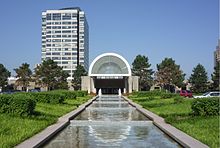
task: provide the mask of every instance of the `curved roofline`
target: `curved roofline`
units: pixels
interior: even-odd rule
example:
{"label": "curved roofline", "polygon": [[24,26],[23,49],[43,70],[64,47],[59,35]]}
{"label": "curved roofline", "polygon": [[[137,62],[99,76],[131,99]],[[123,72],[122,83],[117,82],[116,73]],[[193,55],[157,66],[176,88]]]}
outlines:
{"label": "curved roofline", "polygon": [[[92,62],[89,68],[89,76],[131,76],[131,69],[129,64],[126,59],[121,56],[121,55],[114,53],[104,53],[100,55],[95,58]],[[126,65],[128,69],[128,74],[94,74],[90,73],[92,72],[92,69],[94,65],[97,61],[103,57],[104,57],[107,56],[113,56],[117,57],[123,61]]]}

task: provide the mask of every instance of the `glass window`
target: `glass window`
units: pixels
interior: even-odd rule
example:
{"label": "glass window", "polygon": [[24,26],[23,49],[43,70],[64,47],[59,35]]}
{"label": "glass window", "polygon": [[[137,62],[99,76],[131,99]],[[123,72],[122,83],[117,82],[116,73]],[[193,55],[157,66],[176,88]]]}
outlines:
{"label": "glass window", "polygon": [[54,20],[61,20],[61,14],[59,13],[53,13],[52,18]]}
{"label": "glass window", "polygon": [[62,24],[65,24],[63,25],[67,24],[71,24],[71,22],[62,22]]}
{"label": "glass window", "polygon": [[69,13],[65,13],[64,15],[63,13],[62,19],[65,20],[70,20],[71,18],[71,14]]}
{"label": "glass window", "polygon": [[60,55],[60,52],[53,52],[52,55]]}
{"label": "glass window", "polygon": [[62,61],[62,64],[68,64],[68,62],[66,61]]}
{"label": "glass window", "polygon": [[47,14],[46,17],[47,20],[51,20],[51,14]]}
{"label": "glass window", "polygon": [[71,33],[71,30],[63,30],[62,33]]}

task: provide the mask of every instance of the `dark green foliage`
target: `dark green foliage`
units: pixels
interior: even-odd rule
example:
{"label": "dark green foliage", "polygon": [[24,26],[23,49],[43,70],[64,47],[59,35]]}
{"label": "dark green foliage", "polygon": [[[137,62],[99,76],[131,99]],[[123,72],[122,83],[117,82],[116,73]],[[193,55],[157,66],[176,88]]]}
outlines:
{"label": "dark green foliage", "polygon": [[37,93],[31,93],[29,94],[31,97],[32,98],[38,102],[46,103],[57,104],[61,104],[63,103],[65,99],[65,95],[61,93],[55,92],[41,92]]}
{"label": "dark green foliage", "polygon": [[131,94],[137,97],[153,97],[163,95],[161,94],[166,93],[164,91],[155,90],[151,91],[144,91],[134,92]]}
{"label": "dark green foliage", "polygon": [[152,97],[152,98],[156,97],[160,97],[161,99],[165,99],[172,98],[180,95],[178,94],[172,93],[168,93],[164,91],[155,90],[153,91],[147,91],[133,92],[133,97]]}
{"label": "dark green foliage", "polygon": [[88,95],[88,92],[86,91],[75,91],[77,97],[84,97]]}
{"label": "dark green foliage", "polygon": [[77,95],[75,91],[61,90],[57,91],[54,92],[59,93],[60,93],[64,95],[65,99],[76,99]]}
{"label": "dark green foliage", "polygon": [[36,104],[36,102],[30,98],[30,96],[23,94],[15,94],[13,95],[0,95],[0,112],[3,113],[8,113],[16,115],[21,115],[19,116],[26,115],[31,115],[35,112],[34,111]]}
{"label": "dark green foliage", "polygon": [[150,90],[151,85],[152,87],[153,81],[152,74],[154,73],[152,69],[150,69],[151,64],[149,64],[149,62],[148,57],[143,56],[139,55],[137,55],[132,64],[132,75],[135,76],[139,76],[139,84],[140,90]]}
{"label": "dark green foliage", "polygon": [[48,87],[48,90],[61,89],[68,89],[68,86],[67,79],[69,75],[67,72],[62,70],[62,67],[59,67],[56,62],[53,62],[55,61],[48,59],[50,60],[44,61],[43,62],[43,63],[35,68],[35,76],[36,82],[42,86],[44,86]]}
{"label": "dark green foliage", "polygon": [[159,64],[157,64],[157,72],[155,74],[156,80],[155,78],[156,83],[160,84],[163,88],[168,90],[171,91],[171,88],[175,85],[182,88],[185,75],[182,70],[181,70],[179,65],[175,64],[175,60],[174,60],[171,58],[166,58]]}
{"label": "dark green foliage", "polygon": [[75,69],[73,76],[72,85],[75,91],[76,90],[80,90],[81,88],[81,76],[86,76],[87,74],[87,73],[83,66],[79,65],[76,67],[76,71]]}
{"label": "dark green foliage", "polygon": [[7,84],[7,78],[10,77],[11,73],[5,68],[3,64],[0,64],[0,87],[4,88]]}
{"label": "dark green foliage", "polygon": [[192,92],[200,93],[198,92],[203,92],[207,91],[207,82],[208,78],[207,73],[203,65],[199,64],[193,69],[193,72],[190,77],[189,80],[192,85],[192,88],[190,88],[194,91]]}
{"label": "dark green foliage", "polygon": [[176,96],[175,98],[174,96],[174,104],[178,104],[183,102],[184,101],[184,97],[180,96]]}
{"label": "dark green foliage", "polygon": [[29,67],[29,64],[25,63],[24,63],[18,68],[14,69],[16,73],[16,77],[18,78],[16,81],[16,85],[21,86],[23,90],[27,91],[26,90],[27,86],[28,88],[29,83],[32,79],[31,78],[32,72]]}
{"label": "dark green foliage", "polygon": [[161,95],[161,99],[167,99],[172,98],[180,95],[173,93],[164,93]]}
{"label": "dark green foliage", "polygon": [[203,98],[201,99],[195,99],[192,104],[191,108],[192,108],[194,116],[195,115],[205,116],[214,115],[219,115],[219,100],[220,102],[219,98]]}
{"label": "dark green foliage", "polygon": [[76,97],[83,97],[88,95],[87,91],[76,91],[62,90],[57,90],[53,91],[49,91],[51,92],[63,94],[65,99],[76,99]]}

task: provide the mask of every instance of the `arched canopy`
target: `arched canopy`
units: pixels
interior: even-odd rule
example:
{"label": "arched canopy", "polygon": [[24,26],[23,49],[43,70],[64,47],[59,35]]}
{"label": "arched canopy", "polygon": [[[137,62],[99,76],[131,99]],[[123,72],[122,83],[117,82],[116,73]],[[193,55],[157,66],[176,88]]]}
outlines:
{"label": "arched canopy", "polygon": [[131,76],[131,69],[127,61],[121,56],[115,53],[104,53],[95,58],[91,64],[89,68],[89,76],[124,76]]}

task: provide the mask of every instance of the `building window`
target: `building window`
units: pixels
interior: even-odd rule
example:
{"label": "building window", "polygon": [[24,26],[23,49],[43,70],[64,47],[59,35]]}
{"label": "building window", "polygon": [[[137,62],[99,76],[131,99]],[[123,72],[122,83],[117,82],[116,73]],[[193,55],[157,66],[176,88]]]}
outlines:
{"label": "building window", "polygon": [[47,14],[46,17],[47,20],[51,20],[51,14]]}
{"label": "building window", "polygon": [[69,13],[65,13],[64,15],[63,13],[62,19],[65,20],[70,20],[71,18],[71,14]]}
{"label": "building window", "polygon": [[53,20],[61,20],[61,14],[59,13],[53,13],[53,17],[52,15]]}

